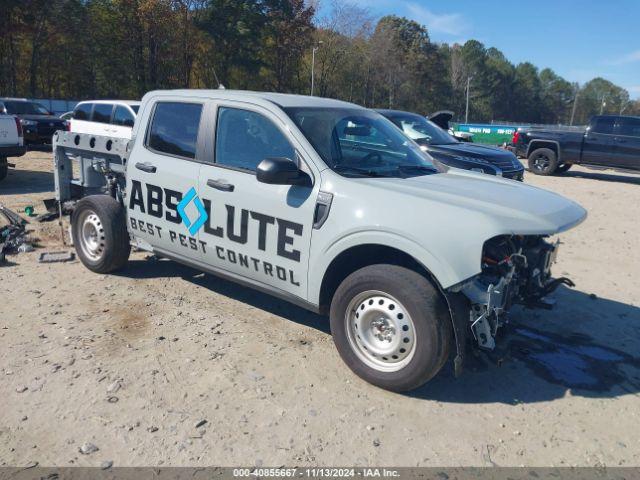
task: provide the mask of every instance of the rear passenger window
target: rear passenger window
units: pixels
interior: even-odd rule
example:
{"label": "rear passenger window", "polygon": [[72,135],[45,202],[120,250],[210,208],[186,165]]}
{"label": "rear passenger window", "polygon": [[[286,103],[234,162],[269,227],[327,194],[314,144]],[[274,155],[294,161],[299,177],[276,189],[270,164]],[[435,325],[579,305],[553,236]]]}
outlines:
{"label": "rear passenger window", "polygon": [[78,105],[74,111],[73,118],[79,120],[89,120],[91,115],[91,110],[94,104],[84,104]]}
{"label": "rear passenger window", "polygon": [[640,118],[625,117],[619,120],[619,134],[627,136],[640,137]]}
{"label": "rear passenger window", "polygon": [[95,108],[94,108],[92,120],[99,123],[110,123],[111,117],[111,113],[113,109],[113,105],[109,104],[95,104]]}
{"label": "rear passenger window", "polygon": [[134,118],[130,111],[125,107],[118,105],[115,110],[113,118],[113,124],[122,126],[133,127],[134,123]]}
{"label": "rear passenger window", "polygon": [[202,110],[202,104],[169,102],[161,102],[156,104],[155,110],[148,137],[147,146],[157,152],[180,156],[192,159],[195,158],[198,132]]}
{"label": "rear passenger window", "polygon": [[596,121],[592,127],[591,131],[595,133],[608,134],[613,134],[614,124],[614,118],[610,117],[601,117],[594,120]]}
{"label": "rear passenger window", "polygon": [[295,160],[295,151],[285,136],[269,119],[258,113],[245,110],[221,107],[218,114],[215,161],[218,164],[250,171],[255,171],[259,163],[266,158],[273,157],[284,157]]}

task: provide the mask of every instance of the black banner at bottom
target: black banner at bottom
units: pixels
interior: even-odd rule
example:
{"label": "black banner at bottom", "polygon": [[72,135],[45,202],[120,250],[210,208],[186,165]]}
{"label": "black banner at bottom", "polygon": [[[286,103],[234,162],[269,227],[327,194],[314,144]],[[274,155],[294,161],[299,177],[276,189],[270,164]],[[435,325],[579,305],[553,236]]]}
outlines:
{"label": "black banner at bottom", "polygon": [[640,468],[608,467],[592,467],[567,468],[535,467],[468,467],[446,468],[421,467],[415,468],[371,467],[193,467],[130,467],[104,468],[74,467],[52,468],[36,466],[29,466],[21,468],[0,467],[0,480],[202,480],[251,479],[352,479],[390,479],[453,480],[521,480],[588,480],[592,479],[613,480],[640,480]]}

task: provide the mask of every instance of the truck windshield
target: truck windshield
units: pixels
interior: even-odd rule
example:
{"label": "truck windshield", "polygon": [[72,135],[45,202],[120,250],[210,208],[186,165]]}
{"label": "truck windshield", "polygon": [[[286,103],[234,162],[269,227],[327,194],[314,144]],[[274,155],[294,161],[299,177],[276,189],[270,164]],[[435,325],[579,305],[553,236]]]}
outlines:
{"label": "truck windshield", "polygon": [[415,114],[404,113],[402,114],[390,114],[386,116],[408,136],[420,145],[445,145],[458,143],[457,140],[439,127],[425,118]]}
{"label": "truck windshield", "polygon": [[410,177],[437,173],[444,170],[436,163],[412,141],[405,136],[389,121],[377,112],[361,109],[309,107],[284,108],[287,113],[328,166],[341,175],[353,177]]}
{"label": "truck windshield", "polygon": [[44,115],[50,115],[49,111],[45,109],[42,105],[34,102],[18,101],[5,101],[4,103],[8,114]]}

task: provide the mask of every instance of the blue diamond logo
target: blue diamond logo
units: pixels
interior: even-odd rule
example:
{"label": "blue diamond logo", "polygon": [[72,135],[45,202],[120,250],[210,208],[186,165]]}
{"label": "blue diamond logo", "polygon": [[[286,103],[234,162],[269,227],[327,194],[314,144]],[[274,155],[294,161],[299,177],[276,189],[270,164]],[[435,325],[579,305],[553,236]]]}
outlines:
{"label": "blue diamond logo", "polygon": [[[184,224],[188,229],[190,233],[193,237],[209,218],[203,204],[197,195],[196,190],[192,187],[186,194],[177,206],[177,211],[181,218]],[[197,209],[200,216],[193,222],[187,217],[185,210],[186,208],[192,201]]]}

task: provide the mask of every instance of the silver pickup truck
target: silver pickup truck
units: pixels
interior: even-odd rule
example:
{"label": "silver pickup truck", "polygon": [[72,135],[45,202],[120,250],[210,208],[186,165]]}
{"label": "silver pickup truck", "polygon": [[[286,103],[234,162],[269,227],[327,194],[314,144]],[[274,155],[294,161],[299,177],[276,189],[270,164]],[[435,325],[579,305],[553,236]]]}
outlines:
{"label": "silver pickup truck", "polygon": [[356,374],[373,384],[394,391],[412,390],[432,378],[452,355],[459,374],[468,343],[484,349],[494,349],[496,333],[512,304],[547,307],[545,296],[569,279],[553,279],[549,271],[558,249],[545,238],[578,225],[587,214],[579,205],[558,195],[514,181],[446,167],[434,161],[379,113],[349,103],[313,97],[253,92],[178,90],[150,92],[143,99],[130,141],[59,131],[54,139],[56,193],[61,204],[73,206],[71,231],[79,259],[91,270],[103,274],[126,267],[131,246],[261,290],[314,311],[329,314],[332,335],[341,357]]}

